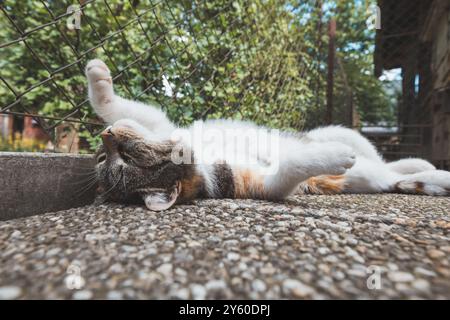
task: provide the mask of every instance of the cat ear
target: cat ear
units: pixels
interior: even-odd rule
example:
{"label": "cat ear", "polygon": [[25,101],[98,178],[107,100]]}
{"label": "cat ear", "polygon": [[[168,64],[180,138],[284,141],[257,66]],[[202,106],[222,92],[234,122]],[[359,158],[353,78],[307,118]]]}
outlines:
{"label": "cat ear", "polygon": [[177,182],[175,189],[171,193],[157,192],[144,195],[143,197],[145,204],[149,210],[156,211],[161,211],[169,209],[176,201],[181,191],[181,183]]}

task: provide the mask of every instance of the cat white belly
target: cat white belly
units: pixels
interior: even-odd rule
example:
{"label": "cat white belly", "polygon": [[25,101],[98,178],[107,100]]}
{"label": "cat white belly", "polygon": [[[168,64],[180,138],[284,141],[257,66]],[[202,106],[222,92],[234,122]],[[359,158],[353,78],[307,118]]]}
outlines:
{"label": "cat white belly", "polygon": [[227,120],[211,120],[207,121],[196,121],[189,129],[189,145],[192,147],[197,164],[211,165],[218,163],[225,163],[233,167],[238,167],[243,169],[264,170],[271,167],[275,167],[279,161],[280,134],[278,130],[270,130],[247,122]]}

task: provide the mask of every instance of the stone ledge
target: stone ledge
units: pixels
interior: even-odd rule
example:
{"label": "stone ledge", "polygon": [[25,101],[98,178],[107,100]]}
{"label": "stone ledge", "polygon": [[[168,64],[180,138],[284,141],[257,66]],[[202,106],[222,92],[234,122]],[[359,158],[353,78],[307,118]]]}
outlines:
{"label": "stone ledge", "polygon": [[87,184],[90,168],[94,168],[94,159],[92,155],[59,154],[51,153],[30,153],[0,152],[0,220],[11,219],[81,206],[92,203],[95,195],[95,186],[82,190]]}

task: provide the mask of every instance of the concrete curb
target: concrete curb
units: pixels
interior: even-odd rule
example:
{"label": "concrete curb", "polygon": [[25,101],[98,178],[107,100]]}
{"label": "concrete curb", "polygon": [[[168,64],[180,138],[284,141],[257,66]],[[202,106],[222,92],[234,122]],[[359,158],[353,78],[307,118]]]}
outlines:
{"label": "concrete curb", "polygon": [[84,190],[88,183],[90,172],[93,172],[95,161],[92,155],[29,153],[0,152],[0,220],[6,220],[81,206],[92,203],[95,196],[95,185]]}

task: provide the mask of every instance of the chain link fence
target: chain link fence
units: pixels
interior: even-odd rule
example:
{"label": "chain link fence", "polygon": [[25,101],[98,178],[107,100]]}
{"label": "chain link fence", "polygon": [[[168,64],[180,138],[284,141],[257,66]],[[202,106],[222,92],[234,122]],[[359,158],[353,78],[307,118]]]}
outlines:
{"label": "chain link fence", "polygon": [[315,22],[300,19],[317,9],[312,2],[293,6],[290,1],[197,1],[141,0],[120,1],[110,0],[81,0],[75,3],[68,1],[2,1],[0,7],[0,109],[3,133],[21,132],[50,140],[51,150],[77,152],[95,145],[95,136],[103,124],[93,114],[88,104],[84,67],[89,59],[96,57],[104,59],[112,71],[116,92],[125,97],[159,104],[176,123],[184,125],[201,118],[233,117],[284,128],[300,129],[303,125],[305,106],[316,103],[313,86],[316,82],[317,54],[312,38]]}
{"label": "chain link fence", "polygon": [[[0,150],[76,152],[91,152],[99,142],[97,134],[105,125],[93,113],[88,101],[84,67],[89,59],[102,58],[112,70],[116,93],[127,98],[156,103],[179,125],[187,125],[196,119],[230,118],[254,121],[259,124],[290,130],[300,130],[331,123],[357,128],[373,140],[389,159],[411,156],[430,157],[432,115],[425,107],[429,102],[433,84],[432,62],[434,49],[421,37],[433,3],[440,2],[369,0],[365,1],[297,0],[132,0],[24,1],[0,0],[0,138]],[[334,35],[329,32],[333,20],[337,29]]]}

